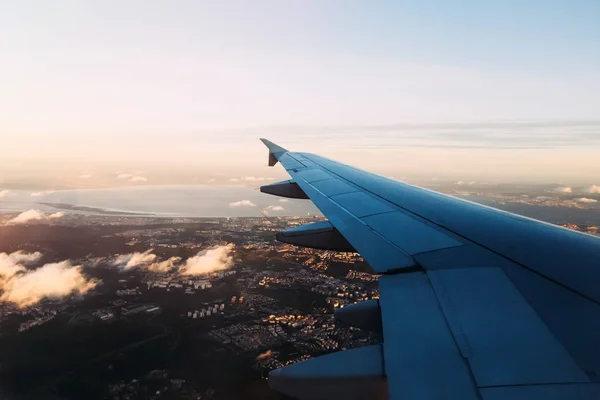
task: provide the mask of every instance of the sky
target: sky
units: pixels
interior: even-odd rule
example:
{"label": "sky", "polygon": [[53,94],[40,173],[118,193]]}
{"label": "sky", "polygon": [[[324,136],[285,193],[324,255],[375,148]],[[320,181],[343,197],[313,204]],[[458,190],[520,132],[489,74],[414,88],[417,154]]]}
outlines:
{"label": "sky", "polygon": [[600,2],[584,0],[396,1],[313,0],[265,1],[138,0],[101,2],[24,0],[0,3],[0,154],[0,183],[27,182],[99,186],[130,181],[115,178],[123,173],[144,177],[131,184],[177,183],[208,180],[221,170],[233,176],[275,174],[265,169],[266,152],[257,138],[266,137],[293,150],[311,151],[392,176],[410,175],[503,181],[531,180],[591,185],[600,173]]}

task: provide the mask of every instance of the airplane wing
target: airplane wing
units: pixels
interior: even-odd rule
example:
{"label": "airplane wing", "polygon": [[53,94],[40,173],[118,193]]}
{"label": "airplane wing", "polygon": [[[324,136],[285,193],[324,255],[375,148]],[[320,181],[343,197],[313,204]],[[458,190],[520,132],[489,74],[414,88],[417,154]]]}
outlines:
{"label": "airplane wing", "polygon": [[262,192],[293,198],[310,198],[329,220],[284,231],[277,235],[277,240],[304,246],[360,253],[375,273],[382,274],[379,280],[380,299],[355,304],[336,312],[336,317],[357,326],[382,332],[384,343],[325,355],[273,371],[269,375],[270,387],[296,398],[307,399],[359,398],[504,400],[509,399],[600,399],[600,239],[595,237],[410,185],[361,170],[314,154],[289,151],[261,138],[269,150],[269,165],[281,164],[293,179],[261,187]]}

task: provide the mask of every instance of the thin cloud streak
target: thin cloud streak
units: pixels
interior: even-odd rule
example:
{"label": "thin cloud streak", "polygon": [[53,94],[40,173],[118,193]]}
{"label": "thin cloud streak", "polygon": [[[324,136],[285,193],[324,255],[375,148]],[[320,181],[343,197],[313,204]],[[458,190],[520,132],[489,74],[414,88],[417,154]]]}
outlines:
{"label": "thin cloud streak", "polygon": [[53,190],[45,190],[43,191],[35,191],[30,193],[30,196],[33,197],[40,197],[45,196],[56,192]]}
{"label": "thin cloud streak", "polygon": [[588,198],[575,198],[574,200],[577,202],[587,204],[591,204],[599,202],[597,201],[599,200]]}
{"label": "thin cloud streak", "polygon": [[553,192],[558,193],[562,193],[566,194],[574,192],[573,191],[571,187],[567,187],[563,186],[564,187],[558,187],[554,189],[553,188]]}

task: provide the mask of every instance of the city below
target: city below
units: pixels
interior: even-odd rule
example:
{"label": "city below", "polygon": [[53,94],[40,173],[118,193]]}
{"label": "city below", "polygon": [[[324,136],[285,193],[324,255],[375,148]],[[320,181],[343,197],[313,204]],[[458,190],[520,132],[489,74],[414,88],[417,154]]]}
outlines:
{"label": "city below", "polygon": [[[270,370],[325,353],[375,343],[380,339],[377,335],[337,323],[332,313],[335,308],[378,297],[377,280],[359,255],[301,248],[275,242],[274,233],[290,227],[317,221],[317,217],[179,219],[68,214],[57,220],[0,227],[0,264],[6,269],[9,262],[26,267],[27,271],[12,276],[3,269],[4,286],[0,308],[0,377],[3,390],[19,398],[80,399],[158,399],[285,398],[267,388],[266,378]],[[69,293],[40,293],[47,288],[32,287],[27,294],[18,290],[28,278],[33,286],[36,275],[67,260],[70,268],[79,272],[80,286],[71,288]]]}

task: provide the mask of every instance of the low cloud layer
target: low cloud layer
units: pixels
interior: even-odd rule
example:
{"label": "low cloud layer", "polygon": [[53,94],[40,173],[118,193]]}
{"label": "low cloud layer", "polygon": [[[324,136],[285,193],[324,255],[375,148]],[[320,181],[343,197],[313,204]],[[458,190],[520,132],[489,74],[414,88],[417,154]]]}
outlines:
{"label": "low cloud layer", "polygon": [[229,203],[229,207],[255,207],[256,205],[249,200],[239,200],[241,201],[233,202]]}
{"label": "low cloud layer", "polygon": [[596,194],[600,194],[600,186],[596,185],[592,185],[583,189],[583,190],[585,193]]}
{"label": "low cloud layer", "polygon": [[[53,263],[49,263],[36,268],[30,268],[42,260],[42,254],[38,252],[30,253],[20,251],[12,253],[0,253],[0,302],[9,302],[21,307],[31,306],[46,298],[54,299],[74,295],[83,295],[96,287],[99,282],[83,274],[81,265],[72,265],[69,260]],[[116,256],[111,265],[127,270],[138,268],[155,272],[175,272],[185,276],[202,275],[230,268],[233,264],[233,256],[234,244],[228,244],[204,250],[182,262],[181,257],[172,257],[163,261],[157,261],[157,257],[151,250]]]}
{"label": "low cloud layer", "polygon": [[266,210],[275,211],[284,211],[284,207],[280,206],[268,206],[264,209]]}
{"label": "low cloud layer", "polygon": [[217,271],[228,269],[233,265],[233,258],[232,253],[234,248],[234,244],[227,244],[229,245],[219,246],[199,252],[196,256],[188,258],[179,270],[182,275],[202,275]]}
{"label": "low cloud layer", "polygon": [[1,190],[0,191],[0,198],[9,197],[9,196],[13,196],[16,194],[13,191],[5,189]]}
{"label": "low cloud layer", "polygon": [[182,275],[202,275],[230,268],[233,264],[233,260],[232,253],[235,246],[232,244],[213,247],[202,251],[184,261],[179,257],[171,257],[163,261],[158,261],[158,256],[152,253],[154,249],[150,249],[144,252],[136,252],[117,256],[110,264],[117,267],[124,271],[128,271],[134,269],[140,269],[153,272],[163,272],[163,273],[176,271]]}
{"label": "low cloud layer", "polygon": [[44,213],[39,210],[34,209],[30,209],[30,210],[23,212],[14,218],[8,221],[7,224],[10,225],[25,224],[29,222],[36,221],[49,221],[53,220],[58,219],[64,216],[64,213],[60,212],[54,213]]}
{"label": "low cloud layer", "polygon": [[575,201],[580,203],[589,204],[595,203],[599,202],[595,199],[587,198],[582,197],[584,198],[576,198]]}
{"label": "low cloud layer", "polygon": [[573,188],[569,187],[561,186],[563,187],[558,187],[554,189],[553,188],[553,192],[558,193],[572,193],[572,189]]}
{"label": "low cloud layer", "polygon": [[25,266],[39,261],[42,255],[38,252],[34,253],[15,252],[10,254],[0,252],[0,288],[3,292],[0,296],[0,301],[13,303],[21,307],[26,307],[34,304],[45,298],[60,298],[72,295],[81,295],[86,293],[97,285],[96,281],[89,279],[82,273],[82,266],[74,266],[67,260],[61,262],[47,264],[35,269],[29,269]]}

